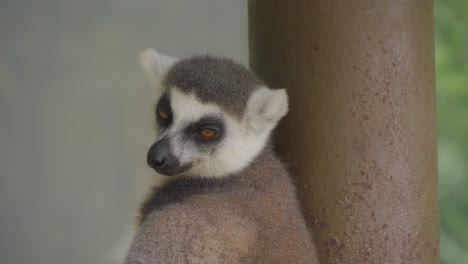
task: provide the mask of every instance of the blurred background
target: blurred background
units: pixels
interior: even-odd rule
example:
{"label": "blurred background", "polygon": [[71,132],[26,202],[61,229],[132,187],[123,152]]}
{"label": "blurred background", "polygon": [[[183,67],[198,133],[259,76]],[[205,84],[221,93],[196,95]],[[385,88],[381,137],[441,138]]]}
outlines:
{"label": "blurred background", "polygon": [[[244,64],[248,63],[247,30],[247,1],[213,0],[186,1],[154,0],[129,1],[125,0],[41,0],[2,0],[0,7],[0,147],[0,264],[62,264],[103,263],[114,244],[122,235],[125,228],[132,222],[135,209],[154,178],[145,163],[147,149],[153,140],[152,92],[146,83],[137,63],[138,51],[148,47],[155,47],[161,52],[182,56],[208,53],[231,57]],[[441,250],[442,264],[468,264],[468,0],[435,0],[435,15],[438,111],[440,204],[441,218]]]}
{"label": "blurred background", "polygon": [[61,264],[106,263],[105,259],[116,241],[122,236],[125,228],[132,223],[136,208],[154,178],[154,174],[146,165],[146,151],[154,139],[153,92],[146,81],[138,63],[138,54],[143,48],[153,47],[162,52],[179,56],[210,53],[232,57],[246,65],[248,56],[247,22],[247,3],[243,1],[219,0],[179,1],[129,0],[1,0],[0,8],[0,264]]}
{"label": "blurred background", "polygon": [[468,263],[468,0],[435,0],[436,58],[436,75],[438,122],[439,184],[440,217],[441,231],[441,264],[461,264]]}

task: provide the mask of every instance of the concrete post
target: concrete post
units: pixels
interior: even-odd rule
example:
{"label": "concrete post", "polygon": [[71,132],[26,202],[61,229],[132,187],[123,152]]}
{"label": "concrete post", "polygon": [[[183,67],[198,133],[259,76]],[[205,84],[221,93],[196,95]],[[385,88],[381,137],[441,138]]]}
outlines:
{"label": "concrete post", "polygon": [[439,263],[439,235],[437,183],[436,124],[434,64],[433,6],[431,0],[360,0],[350,1],[328,0],[249,0],[250,57],[252,68],[273,87],[287,88],[290,96],[290,112],[281,125],[277,138],[278,151],[288,163],[296,179],[299,193],[307,218],[316,240],[322,263]]}

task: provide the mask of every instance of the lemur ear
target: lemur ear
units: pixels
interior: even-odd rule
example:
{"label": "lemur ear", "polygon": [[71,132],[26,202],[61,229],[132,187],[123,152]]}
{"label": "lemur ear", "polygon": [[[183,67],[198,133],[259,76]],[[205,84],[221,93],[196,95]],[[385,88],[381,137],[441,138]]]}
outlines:
{"label": "lemur ear", "polygon": [[245,118],[251,127],[257,130],[268,129],[273,129],[281,118],[287,114],[288,110],[288,97],[285,89],[271,89],[265,86],[262,86],[254,91],[248,101]]}
{"label": "lemur ear", "polygon": [[157,83],[161,81],[164,76],[166,75],[169,70],[178,60],[177,58],[160,54],[153,49],[147,49],[142,51],[140,55],[140,63],[149,80],[153,83]]}

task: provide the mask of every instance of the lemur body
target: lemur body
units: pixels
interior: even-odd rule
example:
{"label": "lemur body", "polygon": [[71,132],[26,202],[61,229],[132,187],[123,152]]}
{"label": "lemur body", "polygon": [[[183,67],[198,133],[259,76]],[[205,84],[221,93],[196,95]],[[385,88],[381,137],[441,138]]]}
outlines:
{"label": "lemur body", "polygon": [[143,53],[143,64],[158,90],[158,103],[156,111],[158,122],[158,140],[148,151],[148,164],[161,174],[173,177],[167,184],[154,190],[141,208],[139,226],[126,258],[126,264],[151,264],[184,263],[197,264],[278,263],[318,263],[313,241],[300,211],[295,189],[284,165],[273,152],[269,139],[272,130],[287,111],[287,96],[284,90],[273,90],[267,87],[251,72],[230,60],[205,56],[179,60],[158,54],[153,49]]}

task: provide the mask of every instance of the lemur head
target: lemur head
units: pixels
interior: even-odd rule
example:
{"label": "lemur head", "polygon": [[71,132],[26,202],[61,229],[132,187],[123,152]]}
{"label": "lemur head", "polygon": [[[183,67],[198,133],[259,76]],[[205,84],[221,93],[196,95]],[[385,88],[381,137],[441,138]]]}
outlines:
{"label": "lemur head", "polygon": [[180,60],[175,58],[159,54],[150,48],[141,54],[141,63],[157,93],[156,116],[157,140],[149,149],[147,159],[149,166],[155,169],[158,173],[169,176],[186,174],[201,177],[223,177],[237,172],[246,167],[257,156],[267,143],[272,130],[276,127],[277,123],[288,112],[288,103],[286,91],[282,89],[273,90],[265,86],[257,76],[244,67],[228,59],[205,56],[198,56]]}

